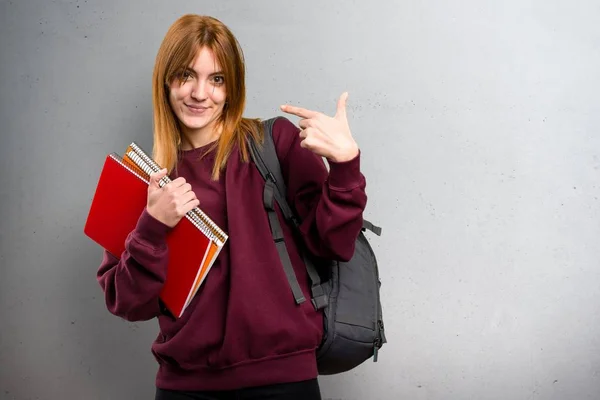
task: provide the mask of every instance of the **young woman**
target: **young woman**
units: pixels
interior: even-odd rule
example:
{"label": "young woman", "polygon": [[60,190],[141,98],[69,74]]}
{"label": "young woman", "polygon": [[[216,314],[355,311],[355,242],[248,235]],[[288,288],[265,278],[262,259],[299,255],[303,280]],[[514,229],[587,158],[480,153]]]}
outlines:
{"label": "young woman", "polygon": [[[160,331],[151,349],[160,367],[156,379],[157,399],[320,399],[315,352],[324,333],[322,316],[309,301],[296,305],[271,235],[268,218],[263,205],[264,180],[249,157],[247,139],[262,140],[260,121],[242,117],[245,104],[245,69],[242,51],[230,30],[218,20],[207,16],[184,15],[170,27],[158,52],[153,77],[154,137],[153,157],[165,169],[151,177],[146,208],[127,239],[125,251],[118,259],[106,252],[97,275],[110,312],[129,321],[158,319]],[[310,298],[309,282],[298,246],[303,245],[316,256],[346,260],[352,256],[356,239],[362,226],[362,214],[366,203],[365,180],[359,169],[359,149],[350,132],[345,110],[347,94],[339,98],[336,115],[332,117],[313,111],[285,105],[283,111],[300,117],[299,128],[283,117],[274,124],[273,135],[287,189],[287,199],[301,220],[301,236],[295,235],[279,213],[286,244],[298,280],[306,298]],[[195,297],[181,318],[173,319],[161,306],[159,295],[166,276],[168,253],[164,238],[188,211],[199,205],[228,234],[229,239]],[[157,182],[167,173],[173,181],[161,189]],[[329,172],[321,158],[328,158]]]}

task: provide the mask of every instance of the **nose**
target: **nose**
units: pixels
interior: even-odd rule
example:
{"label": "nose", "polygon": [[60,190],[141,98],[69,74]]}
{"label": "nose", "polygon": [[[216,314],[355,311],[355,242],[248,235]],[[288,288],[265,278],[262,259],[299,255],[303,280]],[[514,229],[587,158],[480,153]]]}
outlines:
{"label": "nose", "polygon": [[196,79],[192,87],[191,94],[192,98],[198,101],[202,101],[206,99],[207,98],[206,91],[206,84],[203,80],[199,79]]}

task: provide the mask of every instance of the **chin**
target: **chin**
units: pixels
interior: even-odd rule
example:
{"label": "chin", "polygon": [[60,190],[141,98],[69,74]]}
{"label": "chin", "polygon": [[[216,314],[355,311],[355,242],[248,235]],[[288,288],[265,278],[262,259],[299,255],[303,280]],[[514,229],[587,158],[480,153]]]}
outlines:
{"label": "chin", "polygon": [[195,129],[203,128],[204,127],[210,123],[210,119],[208,118],[189,118],[186,120],[184,120],[185,125],[190,128]]}

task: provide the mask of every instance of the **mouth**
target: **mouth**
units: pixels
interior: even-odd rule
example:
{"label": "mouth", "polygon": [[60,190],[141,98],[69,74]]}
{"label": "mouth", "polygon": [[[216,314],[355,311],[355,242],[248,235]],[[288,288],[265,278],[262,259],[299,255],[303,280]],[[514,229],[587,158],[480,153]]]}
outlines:
{"label": "mouth", "polygon": [[189,104],[185,104],[188,109],[193,113],[202,113],[208,109],[208,107],[204,106]]}

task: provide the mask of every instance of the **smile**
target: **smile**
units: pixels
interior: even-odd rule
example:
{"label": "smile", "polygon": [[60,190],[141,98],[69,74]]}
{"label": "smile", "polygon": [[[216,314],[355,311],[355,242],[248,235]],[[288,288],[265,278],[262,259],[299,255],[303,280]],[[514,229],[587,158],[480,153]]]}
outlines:
{"label": "smile", "polygon": [[201,114],[208,110],[208,107],[203,106],[199,106],[186,104],[186,106],[190,111],[191,112],[197,114]]}

